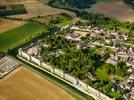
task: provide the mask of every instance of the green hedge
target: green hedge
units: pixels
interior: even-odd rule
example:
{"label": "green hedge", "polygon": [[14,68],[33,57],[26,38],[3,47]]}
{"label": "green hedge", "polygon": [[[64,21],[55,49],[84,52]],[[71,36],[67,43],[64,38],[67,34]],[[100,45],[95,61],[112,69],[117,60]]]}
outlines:
{"label": "green hedge", "polygon": [[27,13],[25,8],[23,4],[19,4],[15,5],[9,5],[5,7],[8,7],[10,9],[0,10],[0,16],[4,16],[18,14],[22,14]]}
{"label": "green hedge", "polygon": [[123,1],[129,5],[134,9],[134,1],[132,0],[125,0]]}

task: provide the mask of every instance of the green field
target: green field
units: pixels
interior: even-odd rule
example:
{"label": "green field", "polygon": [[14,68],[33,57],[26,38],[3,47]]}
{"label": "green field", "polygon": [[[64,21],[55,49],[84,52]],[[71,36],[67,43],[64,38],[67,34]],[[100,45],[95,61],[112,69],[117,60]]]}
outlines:
{"label": "green field", "polygon": [[[53,19],[57,19],[54,21],[55,24],[61,27],[63,27],[71,23],[72,21],[71,15],[70,17],[69,15],[65,13],[62,13],[58,15],[53,17]],[[52,19],[52,18],[51,17],[51,19]]]}
{"label": "green field", "polygon": [[29,23],[27,24],[17,28],[13,29],[12,30],[1,33],[0,34],[0,51],[3,52],[7,52],[7,50],[14,48],[30,40],[31,39],[35,38],[36,37],[42,33],[40,32],[46,31],[46,30],[42,25],[35,23]]}

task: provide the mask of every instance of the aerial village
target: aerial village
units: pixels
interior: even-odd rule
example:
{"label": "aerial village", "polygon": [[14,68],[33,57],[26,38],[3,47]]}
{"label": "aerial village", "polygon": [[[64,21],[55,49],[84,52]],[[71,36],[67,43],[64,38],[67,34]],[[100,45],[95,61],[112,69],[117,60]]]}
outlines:
{"label": "aerial village", "polygon": [[[123,94],[123,96],[124,100],[133,100],[134,98],[134,46],[124,41],[130,40],[128,36],[124,34],[123,35],[113,30],[109,30],[101,29],[94,27],[83,25],[78,25],[74,23],[72,25],[68,25],[64,27],[63,27],[58,31],[53,34],[56,35],[60,35],[65,32],[66,34],[63,35],[65,40],[72,42],[70,43],[75,43],[76,48],[77,50],[90,48],[101,47],[101,54],[100,52],[101,58],[99,59],[105,61],[105,63],[110,64],[114,66],[118,64],[121,60],[127,67],[127,74],[124,79],[125,80],[120,81],[112,79],[111,81],[113,85],[111,88],[111,91],[116,91],[118,90],[123,91],[127,91],[127,93]],[[34,43],[29,44],[25,47],[19,49],[18,56],[24,58],[25,58],[33,63],[38,64],[36,65],[42,66],[41,62],[46,61],[42,55],[41,53],[42,51],[41,47],[42,48],[49,48],[50,44],[45,43],[45,41],[41,40],[39,40]],[[6,56],[0,60],[0,76],[1,78],[9,73],[13,70],[21,65],[21,63],[8,55]],[[80,89],[88,91],[86,87],[87,87],[83,81],[78,78],[71,76],[67,74],[69,76],[65,76],[66,80],[72,81],[71,82],[77,87],[79,86]],[[44,65],[46,67],[53,73],[56,74],[61,77],[64,73],[65,72],[60,69],[53,69],[54,64],[53,66],[50,62],[45,62]],[[47,49],[45,54],[48,56],[55,55],[55,59],[65,54],[65,52],[61,49],[53,49],[52,52],[48,52]],[[92,93],[89,94],[97,97],[95,98],[101,98],[106,100],[107,96],[102,93],[102,94],[93,88],[89,87],[92,92]],[[88,71],[88,78],[93,81],[97,80],[95,76],[92,72]],[[109,49],[113,52],[110,52],[109,56],[107,57],[108,56],[104,53]],[[51,70],[55,70],[55,72],[53,71]],[[117,75],[113,76],[116,77],[116,76]],[[33,58],[30,57],[32,56]],[[30,60],[32,59],[33,61]],[[79,83],[81,82],[82,84]]]}
{"label": "aerial village", "polygon": [[[125,41],[129,40],[129,37],[127,35],[123,34],[123,35],[113,30],[110,30],[100,29],[96,27],[94,27],[83,25],[77,25],[73,23],[72,25],[68,25],[64,27],[59,31],[54,33],[54,35],[59,35],[65,32],[64,37],[67,41],[70,41],[76,45],[76,49],[84,49],[88,48],[101,47],[101,54],[100,52],[101,57],[100,59],[104,61],[105,59],[105,63],[115,66],[120,62],[123,62],[127,67],[128,68],[124,71],[127,73],[123,80],[119,81],[118,79],[116,80],[113,79],[111,80],[112,84],[111,91],[127,91],[127,92],[123,94],[123,96],[124,100],[133,100],[134,98],[134,47],[133,45],[126,42]],[[31,56],[35,57],[35,60],[33,62],[35,61],[36,64],[41,66],[41,62],[45,61],[45,65],[52,66],[54,67],[55,66],[46,59],[53,55],[55,55],[56,56],[52,56],[56,59],[61,56],[65,54],[64,50],[60,49],[54,49],[50,52],[49,53],[46,49],[50,47],[51,44],[47,44],[44,40],[38,40],[37,42],[29,44],[28,46],[19,49],[19,54],[20,58],[21,56],[29,60],[31,59],[30,55]],[[91,74],[93,73],[89,71],[88,74],[88,78],[93,81],[95,81],[97,80],[94,74]],[[109,53],[109,57],[105,54],[108,49],[105,48],[109,48],[112,52]],[[46,48],[43,50],[46,50],[45,55],[42,55],[42,49],[40,48]],[[58,76],[62,76],[62,74],[60,72],[61,70],[63,74],[64,72],[60,69],[59,73]],[[22,51],[23,53],[25,55],[22,55]],[[116,78],[117,76],[115,75],[114,77]],[[46,58],[42,57],[45,56]]]}
{"label": "aerial village", "polygon": [[134,22],[133,24],[134,16],[133,8],[134,0],[0,0],[0,100],[68,100],[72,100],[76,99],[81,100],[134,100]]}

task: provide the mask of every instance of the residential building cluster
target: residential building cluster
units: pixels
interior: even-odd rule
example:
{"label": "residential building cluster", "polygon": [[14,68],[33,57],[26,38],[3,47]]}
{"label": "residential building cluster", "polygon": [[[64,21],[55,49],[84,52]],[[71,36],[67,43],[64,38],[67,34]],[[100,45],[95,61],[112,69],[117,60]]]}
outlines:
{"label": "residential building cluster", "polygon": [[123,95],[124,99],[129,100],[134,100],[134,72],[128,76],[121,84],[122,85],[120,85],[123,90],[126,91],[127,91],[127,93]]}
{"label": "residential building cluster", "polygon": [[[79,41],[77,45],[78,50],[80,48],[86,49],[84,48],[99,46],[110,48],[115,52],[109,55],[111,56],[106,60],[106,63],[110,63],[110,64],[114,65],[118,64],[118,62],[122,61],[126,63],[127,66],[129,66],[128,73],[127,78],[122,82],[118,84],[120,84],[119,88],[120,88],[124,91],[129,91],[122,97],[126,100],[134,100],[134,45],[126,43],[123,42],[127,40],[130,38],[126,35],[122,35],[117,32],[113,31],[108,31],[103,29],[93,28],[92,28],[88,26],[87,27],[83,26],[72,26],[70,29],[72,33],[69,33],[69,36],[71,37],[67,38],[67,39],[75,41],[79,38]],[[85,37],[88,34],[90,34],[91,37],[95,37],[95,39],[92,39],[88,41],[83,41],[82,42],[81,37]],[[96,80],[95,79],[92,74],[91,75],[89,71],[89,73],[88,77],[92,80]],[[85,33],[86,31],[86,35],[84,35],[83,36],[83,31]],[[79,32],[77,35],[76,30],[80,31]],[[76,37],[72,35],[75,34],[76,36]],[[102,39],[102,41],[99,40]]]}

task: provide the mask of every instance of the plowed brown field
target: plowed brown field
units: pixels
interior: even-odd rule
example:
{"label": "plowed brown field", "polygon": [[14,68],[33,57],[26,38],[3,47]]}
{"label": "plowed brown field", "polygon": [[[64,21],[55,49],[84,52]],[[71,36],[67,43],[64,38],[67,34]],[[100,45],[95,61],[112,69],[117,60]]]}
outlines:
{"label": "plowed brown field", "polygon": [[96,12],[98,12],[110,17],[115,18],[118,20],[123,21],[127,21],[134,22],[134,10],[129,7],[122,1],[114,1],[116,2],[108,3],[101,3],[93,5],[91,9]]}
{"label": "plowed brown field", "polygon": [[66,92],[60,88],[53,84],[41,77],[29,70],[25,68],[21,67],[15,70],[7,76],[0,80],[0,100],[73,100],[75,99]]}

